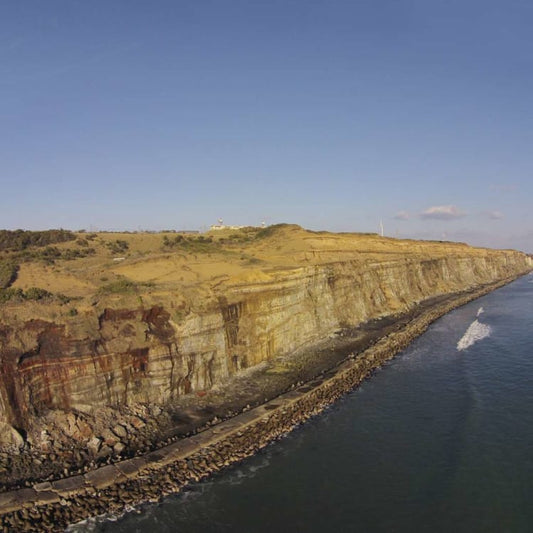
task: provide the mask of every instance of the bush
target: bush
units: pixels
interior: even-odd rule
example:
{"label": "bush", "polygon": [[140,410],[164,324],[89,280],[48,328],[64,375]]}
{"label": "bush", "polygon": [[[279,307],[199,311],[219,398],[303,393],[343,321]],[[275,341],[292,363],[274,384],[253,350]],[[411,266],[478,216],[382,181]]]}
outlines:
{"label": "bush", "polygon": [[58,293],[53,296],[62,304],[65,304],[70,302],[72,299],[72,298],[67,296],[62,293]]}
{"label": "bush", "polygon": [[49,298],[53,297],[53,294],[46,290],[41,288],[35,287],[31,287],[24,292],[24,298],[28,300],[41,300],[45,298]]}
{"label": "bush", "polygon": [[99,290],[99,294],[128,294],[134,293],[140,288],[151,288],[156,285],[152,282],[136,283],[126,279],[120,279],[120,280],[103,285]]}
{"label": "bush", "polygon": [[116,240],[112,242],[108,242],[106,245],[110,251],[114,254],[118,254],[123,253],[129,249],[129,245],[127,241],[116,239],[118,240]]}
{"label": "bush", "polygon": [[6,250],[21,251],[33,246],[40,247],[62,242],[73,240],[77,237],[70,231],[61,229],[57,230],[35,231],[14,230],[16,231],[0,230],[0,250]]}
{"label": "bush", "polygon": [[169,238],[165,235],[162,240],[163,247],[177,249],[185,251],[201,253],[209,253],[219,251],[221,250],[221,243],[213,240],[213,237],[209,236],[186,237],[182,235],[177,235],[173,238]]}
{"label": "bush", "polygon": [[11,288],[5,289],[0,289],[0,304],[12,300],[16,300],[23,301],[24,297],[23,291],[19,288],[15,289]]}
{"label": "bush", "polygon": [[4,289],[9,287],[16,279],[19,266],[14,261],[10,260],[0,260],[0,289]]}
{"label": "bush", "polygon": [[16,259],[19,261],[27,261],[36,260],[43,261],[48,264],[54,264],[57,259],[71,260],[88,256],[96,253],[95,249],[91,247],[59,249],[57,246],[46,246],[46,248],[34,250],[23,250],[12,255],[12,260]]}
{"label": "bush", "polygon": [[120,280],[118,281],[112,282],[105,285],[100,288],[99,291],[102,294],[112,294],[129,293],[134,292],[136,288],[136,284],[134,282],[127,280]]}
{"label": "bush", "polygon": [[261,239],[270,237],[276,234],[281,230],[287,228],[300,228],[299,226],[291,224],[283,223],[273,225],[269,226],[260,230],[256,234],[256,238]]}
{"label": "bush", "polygon": [[29,301],[52,300],[57,301],[63,304],[68,303],[73,299],[61,293],[54,294],[44,289],[37,287],[32,287],[24,291],[19,288],[12,288],[0,289],[0,304],[10,301],[16,301],[21,302],[25,300]]}
{"label": "bush", "polygon": [[73,259],[86,257],[90,255],[95,255],[95,249],[91,247],[79,249],[67,249],[62,251],[60,258],[68,260],[73,260]]}
{"label": "bush", "polygon": [[177,235],[171,239],[166,235],[164,235],[162,239],[162,243],[164,247],[174,247],[182,243],[185,239],[183,235]]}

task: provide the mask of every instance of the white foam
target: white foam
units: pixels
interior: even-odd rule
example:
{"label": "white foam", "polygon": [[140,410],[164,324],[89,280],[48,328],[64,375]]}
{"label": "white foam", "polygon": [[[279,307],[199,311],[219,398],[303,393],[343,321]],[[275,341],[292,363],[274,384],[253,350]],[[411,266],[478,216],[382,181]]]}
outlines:
{"label": "white foam", "polygon": [[475,315],[479,317],[484,311],[484,308],[482,307],[480,307],[477,312],[477,315]]}
{"label": "white foam", "polygon": [[491,329],[489,325],[481,323],[476,318],[468,328],[463,336],[457,344],[457,350],[462,351],[468,348],[478,341],[491,335]]}

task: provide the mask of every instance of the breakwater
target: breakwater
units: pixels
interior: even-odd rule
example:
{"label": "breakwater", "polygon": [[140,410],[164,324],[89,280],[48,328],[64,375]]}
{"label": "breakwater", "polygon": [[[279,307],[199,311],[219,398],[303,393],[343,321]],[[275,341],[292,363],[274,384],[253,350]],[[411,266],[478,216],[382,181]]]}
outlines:
{"label": "breakwater", "polygon": [[404,348],[415,338],[425,331],[432,322],[449,311],[514,279],[510,278],[469,292],[456,295],[432,307],[422,310],[405,327],[388,335],[360,354],[347,360],[332,371],[263,405],[219,424],[193,437],[179,441],[143,456],[109,465],[82,475],[51,482],[38,483],[28,488],[0,495],[1,524],[5,531],[61,531],[66,524],[81,520],[95,514],[120,511],[125,505],[145,500],[156,500],[163,496],[177,491],[188,484],[201,479],[231,463],[251,455],[298,424],[322,410],[366,378],[371,372]]}

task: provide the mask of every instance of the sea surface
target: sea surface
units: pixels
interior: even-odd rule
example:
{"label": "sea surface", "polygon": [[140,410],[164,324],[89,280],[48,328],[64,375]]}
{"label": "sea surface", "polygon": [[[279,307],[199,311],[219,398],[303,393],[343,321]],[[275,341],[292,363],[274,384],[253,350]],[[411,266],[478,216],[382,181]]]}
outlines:
{"label": "sea surface", "polygon": [[228,469],[182,493],[165,499],[162,504],[142,505],[120,517],[109,517],[79,524],[77,531],[120,532],[247,532],[445,532],[533,532],[533,276],[528,276],[451,312],[433,324],[425,334],[353,392],[258,455]]}

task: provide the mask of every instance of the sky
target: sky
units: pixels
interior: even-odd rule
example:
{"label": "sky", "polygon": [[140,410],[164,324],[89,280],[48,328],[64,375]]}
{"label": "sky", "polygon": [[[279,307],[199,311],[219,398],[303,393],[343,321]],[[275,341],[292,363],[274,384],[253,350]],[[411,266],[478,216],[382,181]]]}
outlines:
{"label": "sky", "polygon": [[90,0],[6,0],[0,3],[0,228],[120,230],[205,229],[222,217],[225,224],[254,225],[290,222],[315,230],[380,232],[380,220],[387,236],[461,241],[477,245],[533,251],[533,4],[528,0],[338,0],[189,0]]}

